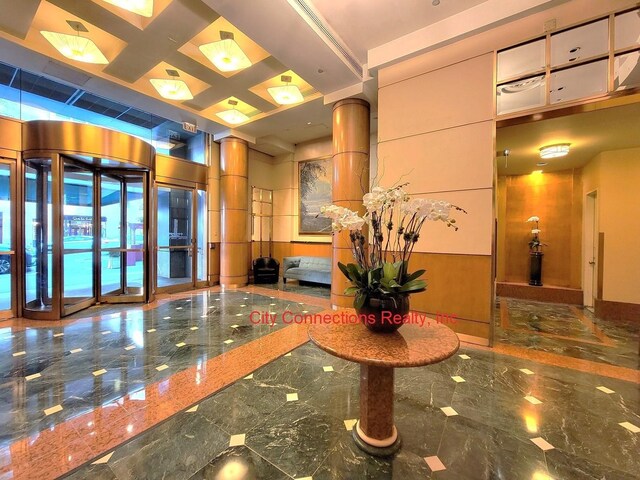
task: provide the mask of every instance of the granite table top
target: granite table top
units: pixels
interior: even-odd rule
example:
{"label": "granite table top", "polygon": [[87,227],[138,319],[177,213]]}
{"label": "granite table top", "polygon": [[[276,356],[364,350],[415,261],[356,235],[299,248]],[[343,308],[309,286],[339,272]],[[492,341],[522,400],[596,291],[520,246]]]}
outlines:
{"label": "granite table top", "polygon": [[393,368],[422,366],[439,362],[452,356],[459,349],[459,341],[457,335],[448,327],[442,324],[432,324],[428,326],[421,326],[414,324],[406,324],[394,333],[375,333],[366,328],[362,323],[348,323],[344,324],[314,324],[309,327],[309,337],[320,348],[337,357],[362,364]]}

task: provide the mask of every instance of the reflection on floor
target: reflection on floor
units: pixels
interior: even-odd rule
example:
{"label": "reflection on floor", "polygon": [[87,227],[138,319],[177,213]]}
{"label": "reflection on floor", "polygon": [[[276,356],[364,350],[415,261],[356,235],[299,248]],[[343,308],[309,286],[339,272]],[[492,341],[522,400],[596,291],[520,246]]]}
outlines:
{"label": "reflection on floor", "polygon": [[304,294],[321,298],[330,298],[331,294],[330,286],[328,285],[319,284],[308,282],[301,282],[294,280],[289,280],[288,283],[283,283],[281,278],[278,284],[262,284],[261,287],[287,292]]}
{"label": "reflection on floor", "polygon": [[[404,444],[399,454],[390,459],[375,459],[356,449],[349,432],[358,414],[358,369],[354,364],[332,357],[309,343],[282,357],[114,451],[105,452],[104,463],[83,467],[69,478],[129,479],[156,478],[187,479],[289,479],[293,478],[334,479],[396,478],[403,479],[591,479],[602,478],[633,479],[640,469],[636,426],[640,426],[640,396],[638,385],[541,365],[466,347],[457,356],[432,367],[397,370],[395,416]],[[465,382],[453,382],[452,376],[461,376]],[[440,461],[445,470],[435,471]]]}
{"label": "reflection on floor", "polygon": [[495,339],[498,344],[510,345],[618,366],[634,369],[640,369],[639,345],[640,339],[640,325],[636,322],[617,321],[613,322],[599,319],[588,309],[573,305],[543,303],[502,297],[498,299],[498,307],[494,316],[495,326]]}
{"label": "reflection on floor", "polygon": [[[51,479],[69,472],[69,479],[328,479],[575,479],[633,479],[640,470],[640,378],[632,382],[580,370],[539,363],[524,355],[499,353],[495,350],[464,345],[456,356],[434,366],[396,370],[395,418],[404,446],[392,459],[370,458],[355,447],[350,430],[358,416],[359,366],[333,357],[307,342],[305,325],[284,324],[283,313],[316,312],[328,307],[327,299],[306,295],[318,288],[286,284],[287,291],[258,287],[222,293],[215,290],[172,296],[149,307],[125,307],[123,311],[94,310],[95,318],[71,321],[60,327],[26,328],[18,321],[0,330],[0,366],[3,376],[0,392],[0,479]],[[541,307],[552,320],[542,325],[526,318],[531,306],[501,301],[509,307],[508,327],[566,337],[580,332],[581,326],[568,318],[564,306]],[[617,348],[633,339],[598,322],[599,329],[583,332],[588,348]],[[255,326],[250,318],[267,320]],[[269,328],[269,318],[276,318],[276,325]],[[549,341],[566,342],[562,338],[548,337]]]}

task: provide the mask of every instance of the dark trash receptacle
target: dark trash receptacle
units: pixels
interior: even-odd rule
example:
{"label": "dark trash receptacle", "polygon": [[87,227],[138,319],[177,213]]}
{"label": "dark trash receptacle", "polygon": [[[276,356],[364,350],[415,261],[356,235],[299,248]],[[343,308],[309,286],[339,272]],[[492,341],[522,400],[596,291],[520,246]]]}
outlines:
{"label": "dark trash receptacle", "polygon": [[277,283],[279,276],[279,262],[273,258],[269,257],[261,257],[254,260],[253,267],[254,283],[258,284],[261,283]]}

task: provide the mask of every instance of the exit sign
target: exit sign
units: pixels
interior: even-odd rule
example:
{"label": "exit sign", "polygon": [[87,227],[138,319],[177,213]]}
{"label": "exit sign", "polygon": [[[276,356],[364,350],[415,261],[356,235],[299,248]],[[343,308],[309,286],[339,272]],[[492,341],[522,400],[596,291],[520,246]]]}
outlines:
{"label": "exit sign", "polygon": [[197,133],[197,126],[194,124],[186,122],[183,122],[182,125],[183,129],[188,132],[193,133]]}

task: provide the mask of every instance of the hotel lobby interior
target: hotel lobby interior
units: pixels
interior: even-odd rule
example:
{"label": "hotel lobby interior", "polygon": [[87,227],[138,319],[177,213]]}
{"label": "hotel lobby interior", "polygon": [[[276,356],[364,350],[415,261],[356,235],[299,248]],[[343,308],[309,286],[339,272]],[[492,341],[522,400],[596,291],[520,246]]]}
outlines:
{"label": "hotel lobby interior", "polygon": [[398,479],[511,480],[623,480],[640,478],[640,249],[640,7],[637,0],[252,0],[0,0],[0,465],[0,480],[77,479],[106,480]]}

